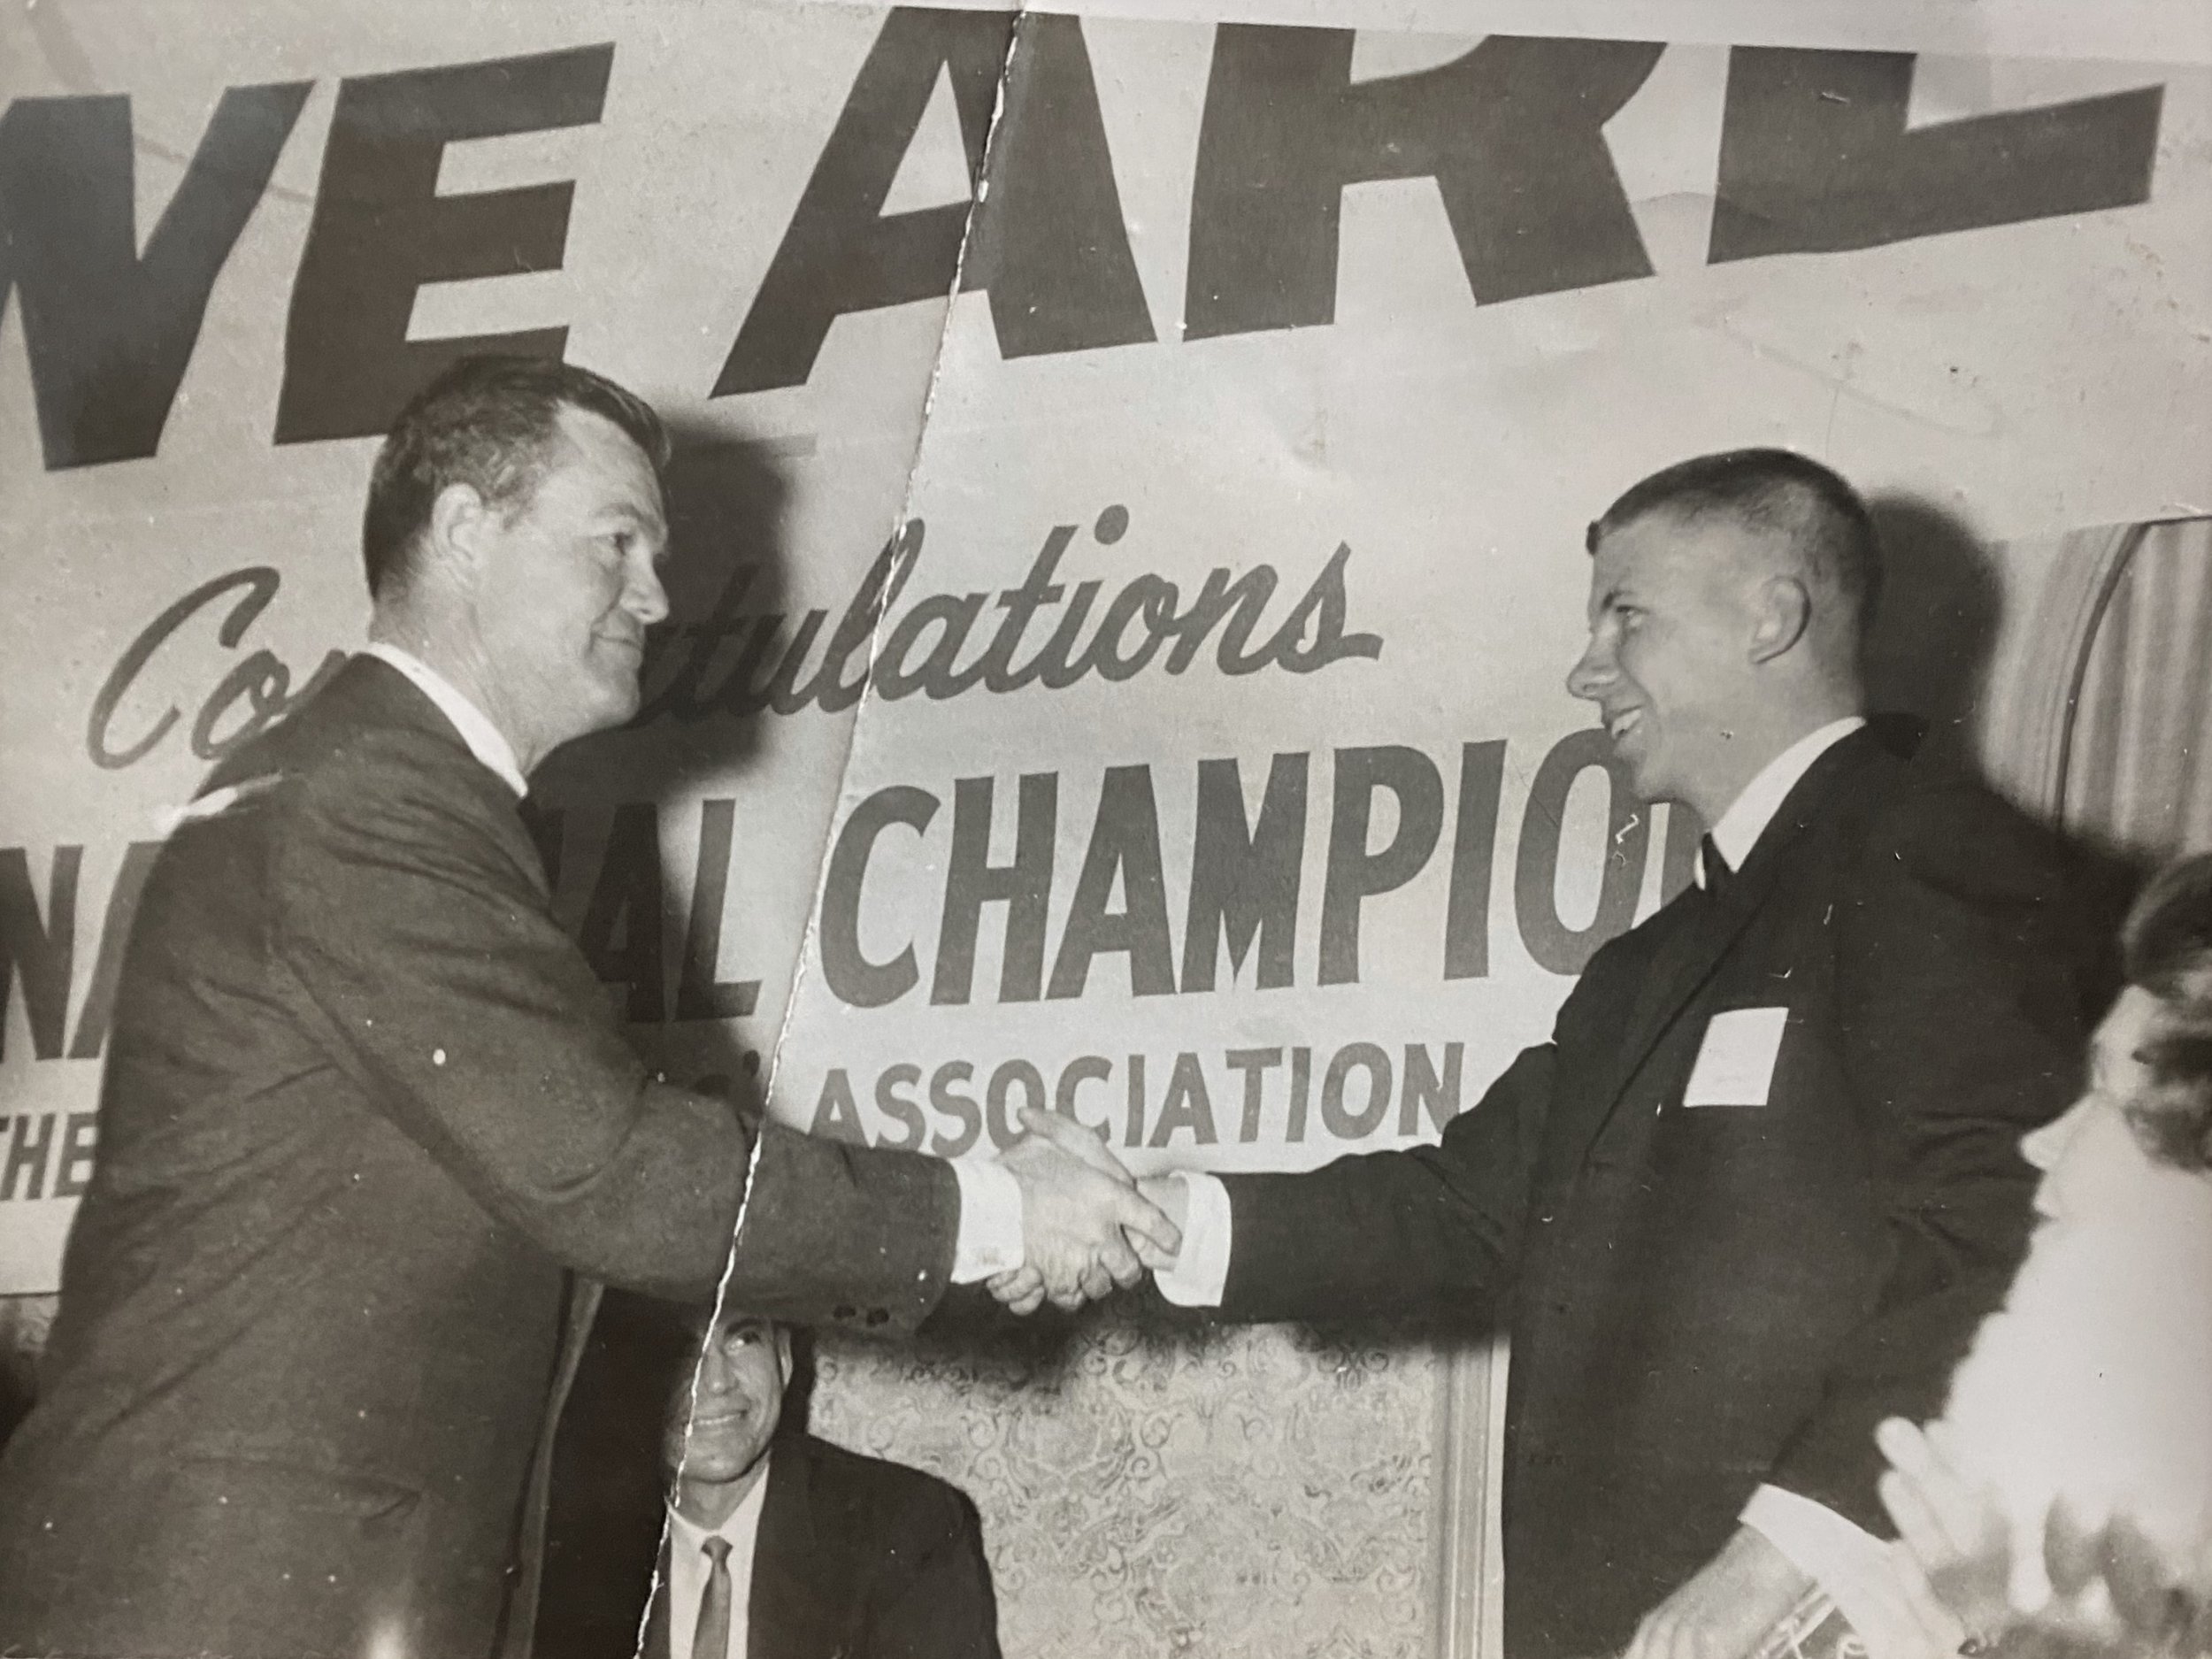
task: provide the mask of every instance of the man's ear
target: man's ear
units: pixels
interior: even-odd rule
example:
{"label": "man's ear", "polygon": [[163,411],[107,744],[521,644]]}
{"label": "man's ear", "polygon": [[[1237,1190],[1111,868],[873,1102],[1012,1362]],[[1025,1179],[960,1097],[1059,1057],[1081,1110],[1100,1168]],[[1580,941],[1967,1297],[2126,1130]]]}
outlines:
{"label": "man's ear", "polygon": [[778,1323],[774,1327],[774,1337],[781,1379],[787,1388],[792,1380],[794,1363],[793,1338],[789,1328]]}
{"label": "man's ear", "polygon": [[1757,589],[1753,612],[1755,625],[1750,645],[1750,661],[1761,665],[1786,654],[1805,635],[1810,622],[1812,606],[1805,586],[1793,576],[1778,575],[1767,578]]}
{"label": "man's ear", "polygon": [[496,518],[493,509],[472,485],[462,481],[448,484],[434,500],[427,518],[421,552],[426,561],[457,574],[473,574],[484,550],[484,534]]}

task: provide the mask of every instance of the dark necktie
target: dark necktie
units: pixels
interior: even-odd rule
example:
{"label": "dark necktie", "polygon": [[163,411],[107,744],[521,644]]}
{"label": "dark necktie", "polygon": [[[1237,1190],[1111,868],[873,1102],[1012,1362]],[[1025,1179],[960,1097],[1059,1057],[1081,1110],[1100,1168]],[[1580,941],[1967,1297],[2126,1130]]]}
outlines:
{"label": "dark necktie", "polygon": [[693,1659],[727,1659],[733,1606],[733,1588],[727,1560],[732,1547],[729,1540],[711,1535],[703,1540],[702,1549],[710,1561],[709,1577],[701,1598],[692,1648]]}
{"label": "dark necktie", "polygon": [[1725,892],[1734,874],[1709,833],[1700,838],[1700,859],[1703,878],[1701,885],[1709,895],[1717,897]]}

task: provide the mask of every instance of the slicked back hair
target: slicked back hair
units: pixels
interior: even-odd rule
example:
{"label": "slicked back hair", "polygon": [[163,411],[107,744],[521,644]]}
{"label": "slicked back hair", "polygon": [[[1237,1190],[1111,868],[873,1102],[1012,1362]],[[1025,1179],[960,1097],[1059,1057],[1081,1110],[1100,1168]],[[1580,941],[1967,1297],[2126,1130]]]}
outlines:
{"label": "slicked back hair", "polygon": [[2123,957],[2127,981],[2155,995],[2162,1006],[2142,1055],[2151,1079],[2145,1096],[2128,1104],[2131,1120],[2164,1161],[2201,1172],[2212,1168],[2212,855],[2198,854],[2167,867],[2138,898],[2122,933]]}
{"label": "slicked back hair", "polygon": [[1588,526],[1585,545],[1594,556],[1603,537],[1635,521],[1663,512],[1686,525],[1717,517],[1783,540],[1795,550],[1810,587],[1837,595],[1856,638],[1863,635],[1880,595],[1881,566],[1878,540],[1870,512],[1855,489],[1833,470],[1790,450],[1755,447],[1701,456],[1671,465],[1632,486]]}
{"label": "slicked back hair", "polygon": [[440,493],[455,483],[468,483],[491,505],[509,510],[526,503],[541,480],[560,437],[557,422],[564,409],[577,409],[607,419],[640,447],[657,471],[666,461],[669,443],[660,419],[647,403],[615,382],[583,368],[541,357],[486,355],[463,358],[443,373],[406,405],[382,444],[373,469],[363,523],[362,547],[368,587],[373,598],[405,581],[412,557]]}

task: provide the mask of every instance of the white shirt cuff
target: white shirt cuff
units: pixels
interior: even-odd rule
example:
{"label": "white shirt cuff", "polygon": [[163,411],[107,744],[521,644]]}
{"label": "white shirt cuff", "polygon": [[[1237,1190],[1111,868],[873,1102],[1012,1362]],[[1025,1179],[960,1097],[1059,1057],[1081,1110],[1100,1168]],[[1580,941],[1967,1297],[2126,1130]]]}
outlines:
{"label": "white shirt cuff", "polygon": [[1226,1187],[1212,1175],[1193,1171],[1177,1171],[1175,1177],[1184,1182],[1187,1193],[1180,1252],[1172,1266],[1154,1275],[1160,1294],[1170,1302],[1185,1307],[1214,1308],[1222,1305],[1232,1250],[1232,1209]]}
{"label": "white shirt cuff", "polygon": [[1885,1543],[1825,1506],[1778,1486],[1762,1485],[1739,1514],[1741,1523],[1763,1534],[1782,1555],[1824,1589],[1876,1659],[1916,1659],[1927,1652],[1926,1637],[1903,1601],[1894,1545]]}
{"label": "white shirt cuff", "polygon": [[995,1162],[963,1160],[952,1163],[960,1194],[960,1210],[951,1282],[971,1284],[1021,1266],[1025,1257],[1021,1189],[1014,1175]]}

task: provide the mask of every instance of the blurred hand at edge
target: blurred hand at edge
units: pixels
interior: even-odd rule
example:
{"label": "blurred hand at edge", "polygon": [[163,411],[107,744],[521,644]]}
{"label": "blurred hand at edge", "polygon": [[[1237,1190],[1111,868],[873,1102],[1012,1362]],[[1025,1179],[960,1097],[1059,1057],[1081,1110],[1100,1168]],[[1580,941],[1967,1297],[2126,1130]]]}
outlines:
{"label": "blurred hand at edge", "polygon": [[1931,1644],[1941,1641],[1945,1626],[1930,1624],[1929,1599],[1976,1643],[1988,1645],[2016,1617],[2009,1598],[2012,1563],[2009,1531],[1993,1496],[1962,1473],[1946,1425],[1935,1422],[1924,1430],[1901,1418],[1890,1418],[1877,1427],[1876,1443],[1892,1467],[1879,1480],[1878,1495],[1899,1532],[1906,1559],[1901,1564],[1919,1576],[1909,1601],[1925,1615],[1921,1620]]}

